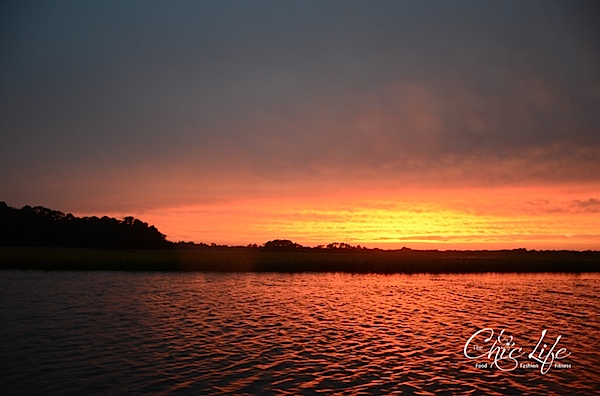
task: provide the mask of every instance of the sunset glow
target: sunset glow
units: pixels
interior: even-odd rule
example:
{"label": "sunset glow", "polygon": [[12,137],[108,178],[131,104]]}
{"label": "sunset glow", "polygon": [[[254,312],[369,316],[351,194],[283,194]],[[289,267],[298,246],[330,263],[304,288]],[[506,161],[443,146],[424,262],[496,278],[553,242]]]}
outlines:
{"label": "sunset glow", "polygon": [[82,216],[134,216],[156,226],[170,240],[236,245],[261,244],[278,237],[309,246],[339,242],[385,248],[487,249],[504,248],[553,249],[600,249],[600,51],[598,46],[597,7],[585,2],[420,2],[363,2],[167,1],[139,7],[126,2],[89,2],[69,4],[46,2],[38,6],[3,5],[0,14],[5,40],[0,40],[0,136],[0,200],[12,206],[38,205]]}
{"label": "sunset glow", "polygon": [[445,190],[426,191],[400,191],[376,198],[372,196],[348,198],[331,196],[327,197],[236,200],[225,203],[183,207],[140,214],[176,240],[245,245],[251,243],[261,244],[270,239],[285,238],[310,246],[335,242],[342,242],[370,247],[395,248],[403,247],[435,249],[498,249],[521,247],[532,249],[600,249],[599,219],[600,203],[592,199],[577,200],[581,193],[558,192],[547,189],[498,189],[492,190],[466,189],[461,191],[453,190],[453,198],[447,199]]}

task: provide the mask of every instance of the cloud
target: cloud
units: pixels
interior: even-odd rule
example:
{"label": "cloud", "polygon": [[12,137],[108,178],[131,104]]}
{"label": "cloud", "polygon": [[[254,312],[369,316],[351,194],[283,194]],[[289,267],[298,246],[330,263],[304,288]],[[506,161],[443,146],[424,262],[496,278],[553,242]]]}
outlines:
{"label": "cloud", "polygon": [[558,200],[555,198],[550,199],[537,199],[527,202],[528,208],[524,208],[524,212],[531,214],[550,214],[567,215],[572,214],[577,215],[589,213],[596,213],[600,212],[600,200],[594,198],[590,198],[586,200],[575,199],[567,200]]}
{"label": "cloud", "polygon": [[0,42],[1,135],[0,158],[0,196],[24,204],[44,199],[60,208],[154,207],[229,200],[242,196],[280,196],[413,187],[454,187],[598,184],[600,140],[600,63],[593,7],[544,2],[433,4],[418,2],[345,2],[321,4],[256,2],[214,3],[151,4],[143,9],[123,3],[47,4],[37,11],[9,6],[1,24],[8,40]]}
{"label": "cloud", "polygon": [[569,203],[570,207],[577,212],[590,213],[596,213],[600,212],[600,200],[593,198],[584,201],[578,200],[574,200]]}

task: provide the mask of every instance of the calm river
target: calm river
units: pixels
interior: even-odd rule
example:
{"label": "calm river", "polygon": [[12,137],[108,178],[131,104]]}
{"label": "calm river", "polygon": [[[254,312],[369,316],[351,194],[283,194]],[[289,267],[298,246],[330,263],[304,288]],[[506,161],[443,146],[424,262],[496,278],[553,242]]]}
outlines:
{"label": "calm river", "polygon": [[600,274],[568,275],[357,275],[332,273],[316,274],[251,274],[0,271],[0,388],[4,395],[239,394],[465,394],[597,394],[600,390]]}

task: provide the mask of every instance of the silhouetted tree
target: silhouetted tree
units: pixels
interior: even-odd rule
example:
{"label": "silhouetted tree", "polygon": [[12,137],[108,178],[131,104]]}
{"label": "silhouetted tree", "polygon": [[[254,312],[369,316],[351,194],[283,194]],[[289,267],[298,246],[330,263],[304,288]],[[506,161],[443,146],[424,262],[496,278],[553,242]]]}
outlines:
{"label": "silhouetted tree", "polygon": [[172,247],[171,242],[167,241],[165,235],[161,233],[154,227],[132,217],[127,217],[121,221],[107,216],[100,218],[95,216],[79,218],[71,215],[39,206],[35,207],[26,206],[19,210],[7,206],[5,202],[0,202],[0,246],[78,247],[129,249],[163,249]]}
{"label": "silhouetted tree", "polygon": [[345,243],[340,243],[334,242],[336,243],[330,243],[325,247],[329,250],[360,250],[362,249],[360,245],[356,246],[353,246],[349,244]]}
{"label": "silhouetted tree", "polygon": [[266,250],[277,251],[283,251],[301,249],[303,248],[303,246],[293,242],[290,240],[283,240],[277,239],[275,240],[269,241],[265,243],[264,247]]}

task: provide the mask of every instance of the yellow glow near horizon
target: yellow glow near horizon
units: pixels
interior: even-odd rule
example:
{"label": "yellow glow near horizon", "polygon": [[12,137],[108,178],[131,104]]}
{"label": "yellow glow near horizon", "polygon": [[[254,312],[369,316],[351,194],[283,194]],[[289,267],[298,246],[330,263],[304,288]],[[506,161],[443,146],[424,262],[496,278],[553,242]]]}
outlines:
{"label": "yellow glow near horizon", "polygon": [[596,213],[600,209],[595,200],[581,201],[582,191],[566,192],[538,189],[498,189],[493,191],[470,189],[457,191],[410,191],[364,194],[353,197],[349,195],[294,198],[239,199],[220,203],[151,211],[138,215],[145,221],[155,225],[173,241],[188,241],[234,245],[261,244],[272,239],[290,239],[303,245],[312,246],[334,242],[342,242],[372,247],[397,248],[404,246],[415,248],[464,249],[525,248],[532,249],[600,249],[600,216]]}

